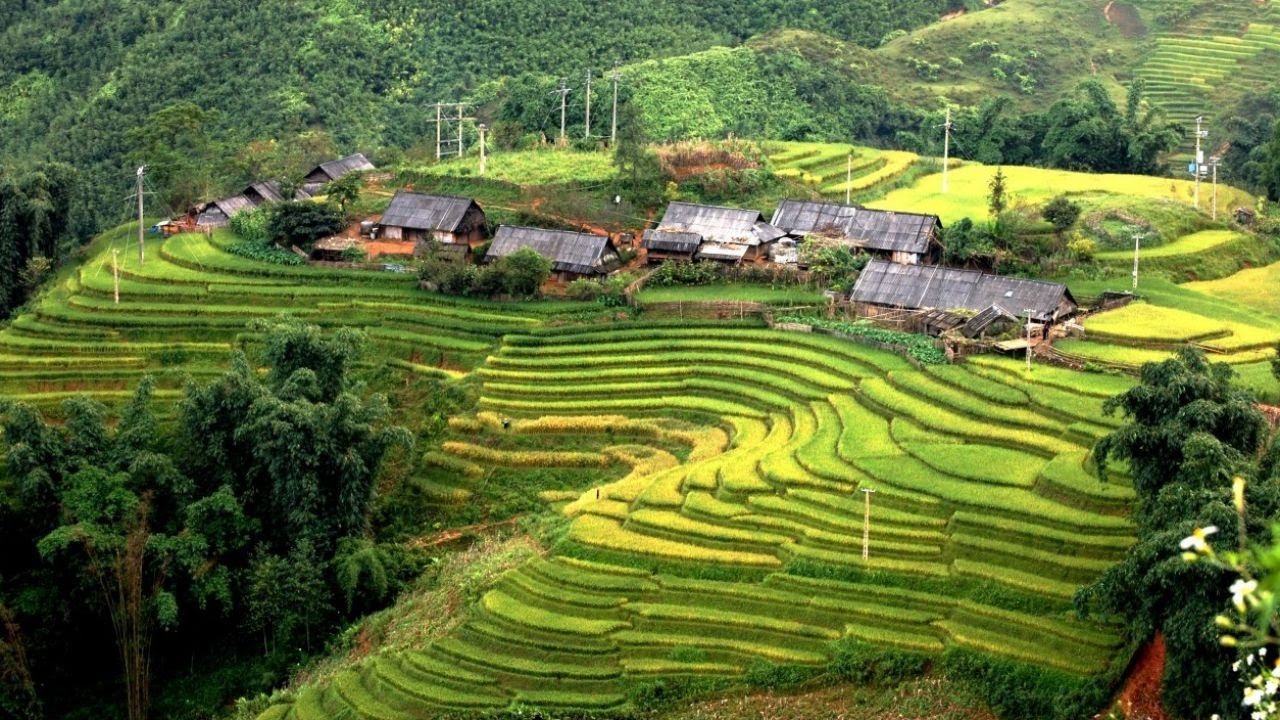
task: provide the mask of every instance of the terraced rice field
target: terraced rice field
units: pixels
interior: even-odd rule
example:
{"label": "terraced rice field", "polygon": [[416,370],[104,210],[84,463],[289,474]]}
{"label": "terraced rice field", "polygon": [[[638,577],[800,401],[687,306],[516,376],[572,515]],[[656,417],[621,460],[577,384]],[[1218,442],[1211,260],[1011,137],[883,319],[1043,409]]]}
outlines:
{"label": "terraced rice field", "polygon": [[[1058,195],[1108,195],[1175,200],[1191,205],[1194,193],[1194,181],[1147,176],[1110,174],[1104,175],[1028,167],[1005,167],[1006,191],[1012,197],[1032,205],[1040,205]],[[892,190],[882,199],[866,203],[870,207],[889,209],[909,208],[914,212],[925,212],[938,215],[946,224],[968,217],[985,221],[990,182],[997,168],[976,163],[966,162],[950,171],[948,193],[941,193],[941,174],[932,174],[921,177],[909,187]],[[1219,207],[1252,206],[1254,199],[1244,191],[1219,184]],[[1206,195],[1202,199],[1202,209],[1208,210]]]}
{"label": "terraced rice field", "polygon": [[847,192],[860,193],[897,178],[915,165],[919,158],[915,153],[883,150],[848,145],[794,142],[776,142],[767,144],[765,149],[777,175],[794,180],[815,188],[822,194],[832,199],[843,199]]}
{"label": "terraced rice field", "polygon": [[[1192,21],[1177,31],[1158,38],[1155,50],[1137,70],[1135,74],[1146,82],[1146,96],[1164,108],[1169,119],[1187,128],[1194,129],[1196,115],[1212,113],[1211,96],[1224,84],[1251,81],[1268,82],[1267,69],[1272,64],[1259,62],[1261,54],[1280,52],[1280,14],[1268,4],[1230,0],[1216,4],[1215,9]],[[1193,132],[1184,144],[1189,151],[1194,145]]]}
{"label": "terraced rice field", "polygon": [[[96,256],[0,331],[0,394],[38,404],[45,413],[57,416],[64,398],[82,393],[112,406],[126,400],[144,373],[156,377],[161,412],[168,410],[188,378],[206,378],[221,371],[234,348],[254,341],[249,322],[286,312],[325,327],[352,325],[367,330],[375,353],[408,370],[450,377],[475,365],[496,347],[502,334],[537,328],[550,313],[571,312],[594,306],[524,304],[504,306],[428,297],[416,289],[416,278],[408,275],[270,265],[235,256],[223,249],[230,235],[182,235],[163,242],[148,238],[145,263],[138,263],[136,243],[127,228],[96,244]],[[119,249],[119,303],[114,300],[111,247]]]}
{"label": "terraced rice field", "polygon": [[[688,678],[734,684],[764,664],[823,668],[841,641],[930,654],[957,647],[1033,665],[1085,681],[1125,663],[1115,628],[1073,616],[1069,596],[1120,557],[1132,541],[1131,490],[1122,477],[1101,483],[1086,461],[1091,444],[1115,425],[1099,408],[1125,381],[1044,368],[1027,377],[1015,363],[982,357],[964,365],[918,370],[898,356],[825,336],[773,331],[745,322],[561,322],[599,316],[598,306],[544,302],[499,305],[430,296],[403,275],[260,264],[226,252],[227,236],[186,235],[148,243],[145,265],[129,255],[128,228],[96,245],[96,256],[0,333],[0,381],[7,396],[31,399],[53,414],[62,398],[83,392],[111,404],[124,400],[144,372],[158,376],[161,401],[174,402],[185,379],[219,373],[231,348],[255,341],[247,322],[287,311],[327,327],[347,325],[366,329],[378,357],[399,370],[476,383],[480,398],[476,411],[450,419],[450,441],[424,451],[420,462],[452,479],[438,494],[461,498],[497,468],[540,468],[565,477],[616,477],[573,491],[549,488],[540,497],[569,520],[564,539],[547,555],[505,575],[448,637],[412,651],[376,653],[328,682],[302,688],[264,718],[412,718],[526,708],[572,713],[628,711],[651,684]],[[868,560],[862,559],[862,489],[874,490]],[[113,301],[111,242],[121,251],[121,300]]]}
{"label": "terraced rice field", "polygon": [[[553,711],[626,711],[639,689],[656,679],[697,678],[735,682],[762,663],[821,668],[841,639],[929,654],[961,647],[1086,678],[1123,663],[1114,628],[1072,615],[1070,595],[1121,556],[1132,541],[1131,489],[1123,480],[1100,483],[1085,461],[1092,443],[1116,423],[1099,412],[1104,398],[1126,387],[1127,380],[1044,368],[1026,377],[1018,364],[991,358],[921,372],[897,356],[824,336],[689,321],[547,328],[508,334],[475,373],[482,386],[477,413],[450,421],[475,441],[447,443],[435,459],[473,477],[486,465],[572,468],[614,461],[633,468],[623,478],[577,493],[544,493],[572,522],[554,553],[509,573],[483,599],[456,633],[419,651],[373,656],[324,687],[308,687],[263,717],[306,719],[351,713],[360,718],[411,718],[460,711],[537,707]],[[862,558],[863,489],[875,489],[868,560]],[[537,453],[492,450],[502,438],[541,438]],[[596,437],[598,451],[557,451],[558,437]],[[644,444],[645,438],[687,445],[686,462]]]}

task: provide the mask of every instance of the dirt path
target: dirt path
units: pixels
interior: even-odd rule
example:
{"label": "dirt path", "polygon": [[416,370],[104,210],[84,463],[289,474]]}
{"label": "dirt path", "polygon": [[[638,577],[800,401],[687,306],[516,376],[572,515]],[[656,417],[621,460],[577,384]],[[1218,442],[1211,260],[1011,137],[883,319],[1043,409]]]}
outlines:
{"label": "dirt path", "polygon": [[1162,635],[1158,635],[1139,651],[1117,701],[1128,720],[1169,720],[1161,705],[1161,683],[1164,670],[1166,654],[1165,641]]}

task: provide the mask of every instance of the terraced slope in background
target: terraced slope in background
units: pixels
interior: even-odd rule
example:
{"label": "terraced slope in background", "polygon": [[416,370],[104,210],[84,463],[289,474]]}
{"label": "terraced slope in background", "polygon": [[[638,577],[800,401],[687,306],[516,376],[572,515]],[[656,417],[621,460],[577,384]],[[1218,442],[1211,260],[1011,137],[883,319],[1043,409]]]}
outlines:
{"label": "terraced slope in background", "polygon": [[[1042,368],[1028,378],[1013,364],[993,359],[920,371],[893,355],[823,336],[686,322],[567,327],[511,335],[477,372],[483,382],[479,413],[450,422],[462,440],[446,443],[437,462],[458,468],[533,464],[568,468],[622,461],[633,469],[621,480],[582,492],[544,494],[574,520],[557,551],[505,576],[457,632],[419,651],[373,657],[328,685],[306,688],[266,717],[319,718],[350,711],[358,718],[406,718],[471,708],[537,707],[582,710],[623,710],[652,678],[741,678],[763,663],[821,667],[841,641],[936,654],[953,645],[1083,676],[1104,672],[1117,660],[1117,638],[1112,628],[1072,617],[1070,594],[1116,560],[1131,542],[1130,490],[1124,483],[1100,483],[1084,462],[1089,446],[1115,422],[1100,415],[1102,398],[1125,387],[1126,380]],[[862,489],[875,489],[869,560],[862,560]],[[555,452],[559,436],[597,437],[598,451]],[[513,435],[540,438],[539,452],[495,450]],[[647,445],[661,439],[689,447],[686,463]]]}

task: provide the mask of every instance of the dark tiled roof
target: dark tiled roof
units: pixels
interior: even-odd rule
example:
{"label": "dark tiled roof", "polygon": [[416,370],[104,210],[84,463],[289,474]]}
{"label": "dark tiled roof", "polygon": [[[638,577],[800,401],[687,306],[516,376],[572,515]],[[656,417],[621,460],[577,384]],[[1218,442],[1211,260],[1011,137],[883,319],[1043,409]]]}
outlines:
{"label": "dark tiled roof", "polygon": [[1001,319],[1011,320],[1015,323],[1019,322],[1019,318],[1015,314],[998,304],[993,304],[968,320],[961,329],[962,334],[970,338],[976,337],[984,332]]}
{"label": "dark tiled roof", "polygon": [[1055,320],[1060,303],[1065,299],[1074,307],[1076,302],[1066,287],[1061,284],[937,266],[907,265],[874,259],[861,273],[852,293],[852,299],[856,302],[914,309],[964,309],[981,312],[996,304],[1021,318],[1029,308],[1034,321]]}
{"label": "dark tiled roof", "polygon": [[513,226],[500,226],[485,256],[485,262],[509,255],[522,248],[529,248],[552,261],[552,271],[584,274],[604,274],[608,272],[608,266],[616,257],[607,237],[585,233]]}
{"label": "dark tiled roof", "polygon": [[381,219],[380,225],[408,228],[418,230],[435,230],[447,232],[456,232],[474,201],[469,198],[421,194],[402,190],[396,193]]}
{"label": "dark tiled roof", "polygon": [[656,230],[645,230],[643,237],[643,246],[651,251],[692,254],[697,251],[702,242],[702,237],[696,233],[680,232],[672,232]]}
{"label": "dark tiled roof", "polygon": [[672,202],[668,207],[657,229],[666,232],[692,233],[701,236],[706,242],[736,243],[754,246],[772,241],[787,234],[765,222],[758,211],[746,209]]}
{"label": "dark tiled roof", "polygon": [[243,194],[237,195],[213,201],[211,204],[217,207],[228,218],[229,218],[240,212],[254,209],[255,205],[250,199]]}
{"label": "dark tiled roof", "polygon": [[926,254],[933,238],[933,229],[942,226],[937,216],[881,210],[832,203],[792,200],[783,200],[772,218],[772,224],[795,236],[813,233],[837,236],[855,245],[881,251]]}
{"label": "dark tiled roof", "polygon": [[351,173],[371,171],[377,168],[361,153],[355,153],[343,158],[322,163],[307,176],[314,177],[318,172],[332,180],[337,179]]}

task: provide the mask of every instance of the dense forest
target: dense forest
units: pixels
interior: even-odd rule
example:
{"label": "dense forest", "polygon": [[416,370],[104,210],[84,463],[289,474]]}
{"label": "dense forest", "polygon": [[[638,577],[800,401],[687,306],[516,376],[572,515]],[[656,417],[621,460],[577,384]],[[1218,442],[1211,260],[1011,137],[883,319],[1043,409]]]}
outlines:
{"label": "dense forest", "polygon": [[[208,113],[209,134],[232,148],[245,148],[252,140],[290,137],[319,127],[342,149],[406,148],[433,132],[431,104],[491,96],[500,79],[530,71],[546,77],[583,74],[588,68],[684,54],[720,45],[735,45],[751,36],[779,27],[809,28],[870,46],[895,29],[919,27],[966,3],[955,0],[862,0],[831,7],[813,0],[744,3],[667,1],[603,8],[590,3],[543,0],[519,4],[434,1],[429,3],[310,0],[303,2],[135,2],[131,0],[75,0],[71,2],[23,2],[0,11],[0,156],[7,163],[53,159],[75,164],[101,196],[93,211],[97,219],[123,218],[131,164],[149,161],[128,133],[152,113],[176,102],[188,102]],[[216,178],[228,185],[244,178],[232,171]]]}

